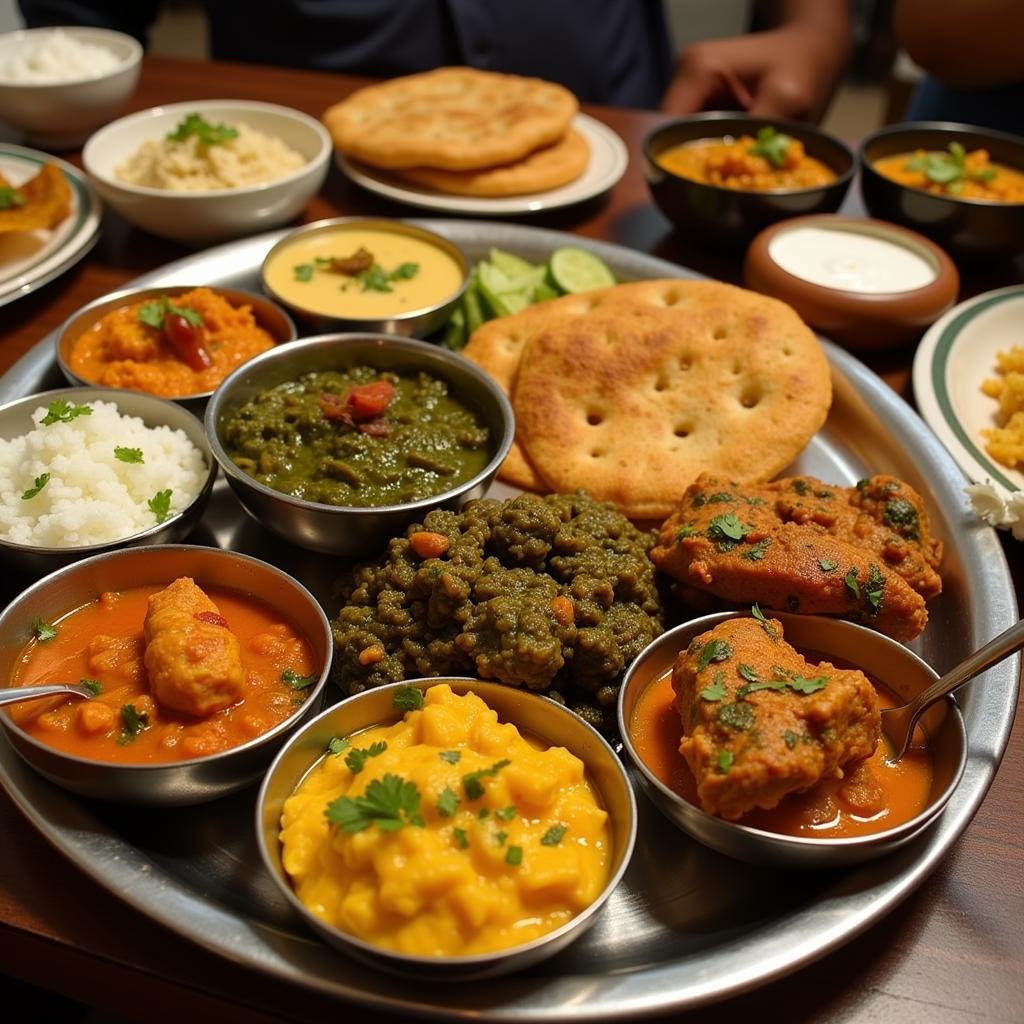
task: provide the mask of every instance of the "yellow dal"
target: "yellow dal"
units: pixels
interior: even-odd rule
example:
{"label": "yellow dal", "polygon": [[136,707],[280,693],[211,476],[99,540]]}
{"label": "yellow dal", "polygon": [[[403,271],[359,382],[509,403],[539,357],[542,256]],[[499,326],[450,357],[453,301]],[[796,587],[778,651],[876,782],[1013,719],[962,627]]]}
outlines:
{"label": "yellow dal", "polygon": [[[271,290],[288,303],[322,315],[359,319],[373,319],[393,316],[431,306],[444,300],[457,291],[463,280],[463,270],[451,255],[425,240],[382,229],[341,229],[314,233],[285,246],[269,259],[264,270],[264,279]],[[354,255],[361,248],[366,249],[386,273],[394,272],[401,264],[414,263],[420,268],[414,277],[390,282],[391,292],[364,290],[357,279],[317,268],[309,282],[296,280],[295,266],[315,263],[316,259],[344,258]]]}
{"label": "yellow dal", "polygon": [[[283,863],[302,902],[322,920],[371,944],[413,955],[454,956],[484,953],[526,943],[563,925],[595,901],[608,882],[612,849],[608,818],[585,775],[583,762],[563,748],[536,749],[512,724],[499,724],[496,713],[474,694],[459,695],[440,683],[426,691],[424,707],[392,725],[373,728],[351,738],[351,750],[384,740],[388,750],[368,760],[356,776],[346,767],[345,754],[324,757],[285,804],[282,816]],[[390,773],[417,784],[424,827],[409,825],[388,833],[373,825],[361,832],[345,833],[327,822],[324,808],[341,795],[359,796],[371,781]],[[483,796],[470,800],[463,784],[464,774],[489,767],[505,757],[512,762],[493,776],[482,778]],[[438,799],[446,787],[456,792],[460,802],[451,818],[438,812]],[[558,845],[543,845],[540,840],[554,824],[567,826]],[[513,845],[522,848],[521,864],[512,866],[505,858]],[[517,814],[507,822],[494,813],[513,805]],[[459,750],[458,764],[447,763],[439,753]],[[455,829],[465,830],[467,847],[460,846]]]}

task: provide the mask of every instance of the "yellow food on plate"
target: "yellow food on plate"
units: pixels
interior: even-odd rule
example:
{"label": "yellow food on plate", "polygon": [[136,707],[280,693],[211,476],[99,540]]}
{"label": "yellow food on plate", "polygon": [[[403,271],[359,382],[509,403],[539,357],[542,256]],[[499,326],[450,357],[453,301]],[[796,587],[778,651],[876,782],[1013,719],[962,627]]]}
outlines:
{"label": "yellow food on plate", "polygon": [[438,957],[481,954],[521,945],[562,926],[588,907],[601,893],[609,880],[612,846],[609,819],[578,758],[561,747],[542,748],[505,723],[476,694],[457,695],[443,683],[423,693],[409,686],[410,708],[400,721],[333,740],[326,755],[285,803],[282,818],[283,863],[301,901],[327,924],[374,945],[405,954]]}
{"label": "yellow food on plate", "polygon": [[996,417],[999,427],[981,431],[986,440],[986,450],[995,460],[1010,468],[1024,468],[1024,346],[1013,346],[1009,351],[997,353],[997,377],[982,382],[982,391],[1000,402]]}
{"label": "yellow food on plate", "polygon": [[953,198],[1010,203],[1024,203],[1024,172],[991,161],[988,150],[979,149],[968,152],[959,142],[951,142],[946,151],[928,151],[920,149],[913,152],[893,155],[876,160],[873,166],[878,173],[900,184]]}
{"label": "yellow food on plate", "polygon": [[16,187],[0,173],[0,235],[11,232],[54,228],[70,214],[72,196],[70,186],[60,169],[55,164],[45,164],[35,176]]}

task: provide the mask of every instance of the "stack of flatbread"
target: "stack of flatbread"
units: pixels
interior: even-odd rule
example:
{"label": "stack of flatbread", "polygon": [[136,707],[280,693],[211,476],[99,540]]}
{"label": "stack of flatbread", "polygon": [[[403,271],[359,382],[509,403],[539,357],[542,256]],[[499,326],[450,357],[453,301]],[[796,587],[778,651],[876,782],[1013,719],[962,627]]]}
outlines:
{"label": "stack of flatbread", "polygon": [[494,197],[531,193],[559,187],[583,174],[589,160],[588,142],[570,126],[579,106],[574,95],[560,85],[537,79],[455,66],[394,79],[359,90],[326,111],[322,118],[340,152],[413,184],[456,195]]}
{"label": "stack of flatbread", "polygon": [[817,338],[787,304],[737,287],[709,281],[655,280],[616,286],[539,303],[517,314],[486,323],[473,334],[463,353],[494,376],[511,398],[516,417],[516,443],[498,475],[509,483],[532,490],[568,492],[583,488],[596,498],[613,501],[632,519],[657,519],[669,514],[688,485],[702,472],[742,481],[767,481],[790,463],[826,419],[832,396],[829,366]]}

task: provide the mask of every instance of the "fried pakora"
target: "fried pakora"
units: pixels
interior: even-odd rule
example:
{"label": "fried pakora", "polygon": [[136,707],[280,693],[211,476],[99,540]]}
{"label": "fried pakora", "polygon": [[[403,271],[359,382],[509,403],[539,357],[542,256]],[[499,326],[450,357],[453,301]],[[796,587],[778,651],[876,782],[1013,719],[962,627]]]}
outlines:
{"label": "fried pakora", "polygon": [[71,210],[71,191],[65,176],[55,164],[45,164],[37,175],[16,187],[0,173],[0,234],[53,228],[67,217]]}

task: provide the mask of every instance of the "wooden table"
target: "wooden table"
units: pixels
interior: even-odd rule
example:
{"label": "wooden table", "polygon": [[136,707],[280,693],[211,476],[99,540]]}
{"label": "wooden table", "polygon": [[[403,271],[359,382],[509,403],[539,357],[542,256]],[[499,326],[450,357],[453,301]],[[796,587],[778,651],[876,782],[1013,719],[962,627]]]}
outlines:
{"label": "wooden table", "polygon": [[[990,794],[969,830],[923,886],[880,924],[818,963],[754,993],[684,1016],[690,1022],[775,1019],[768,1006],[792,1021],[877,1022],[1019,1021],[1024,1015],[1024,863],[1020,833],[1024,817],[1024,727],[1017,726]],[[258,1022],[289,1020],[321,1022],[350,1011],[327,999],[265,977],[205,952],[120,903],[51,849],[2,794],[0,816],[0,972],[126,1018],[157,1022],[183,1019]],[[109,214],[99,245],[83,262],[58,280],[0,311],[0,373],[82,304],[187,252],[179,247],[141,234]],[[623,137],[633,158],[627,174],[609,197],[530,219],[531,223],[630,246],[735,281],[739,267],[685,245],[651,204],[637,160],[643,136],[664,118],[657,114],[606,108],[588,109]],[[318,73],[213,62],[201,63],[147,58],[132,110],[167,102],[223,96],[280,102],[316,115],[360,83],[355,79]],[[409,215],[409,210],[359,191],[333,169],[324,188],[305,213],[308,220],[343,214]],[[912,349],[873,359],[871,366],[908,401]],[[965,279],[966,294],[1024,280],[1024,265],[1019,259]],[[1024,566],[1021,546],[1007,545],[1020,597]]]}

